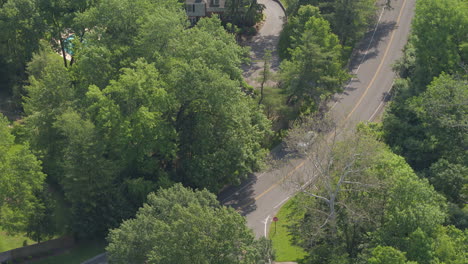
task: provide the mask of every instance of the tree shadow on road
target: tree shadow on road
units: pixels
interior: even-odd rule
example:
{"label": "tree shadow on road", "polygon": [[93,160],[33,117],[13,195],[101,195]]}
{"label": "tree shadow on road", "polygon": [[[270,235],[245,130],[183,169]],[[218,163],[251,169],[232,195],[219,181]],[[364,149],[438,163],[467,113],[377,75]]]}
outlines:
{"label": "tree shadow on road", "polygon": [[377,49],[381,41],[383,41],[385,37],[387,37],[392,31],[396,29],[396,22],[392,21],[393,22],[384,22],[379,24],[374,35],[374,31],[371,31],[366,34],[356,50],[353,57],[350,61],[349,70],[353,71],[359,67],[359,65],[365,62],[370,59],[377,57],[379,55],[380,51]]}
{"label": "tree shadow on road", "polygon": [[253,187],[257,180],[257,175],[253,174],[250,174],[247,179],[242,182],[240,186],[230,186],[221,191],[218,195],[218,199],[223,205],[232,207],[243,215],[245,215],[255,210],[256,210],[255,195]]}

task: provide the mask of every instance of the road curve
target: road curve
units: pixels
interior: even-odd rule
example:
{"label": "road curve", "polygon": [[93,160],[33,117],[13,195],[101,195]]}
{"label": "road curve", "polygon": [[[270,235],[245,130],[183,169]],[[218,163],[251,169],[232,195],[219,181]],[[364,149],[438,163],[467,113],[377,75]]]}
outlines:
{"label": "road curve", "polygon": [[[350,70],[355,76],[345,87],[343,93],[335,95],[330,105],[332,117],[343,127],[354,127],[358,122],[373,120],[382,109],[395,76],[390,66],[402,55],[402,50],[407,41],[414,12],[416,0],[398,0],[392,2],[392,8],[384,8],[383,1],[379,6],[379,20],[374,29],[368,33],[355,53],[351,61]],[[287,179],[296,174],[306,171],[308,164],[303,160],[290,160],[288,164],[274,170],[253,175],[240,186],[236,188],[230,188],[219,195],[219,199],[223,204],[231,206],[246,216],[248,226],[253,229],[257,237],[265,236],[272,218],[282,204],[288,200],[295,192],[293,188],[288,187]],[[254,79],[255,71],[247,71],[245,76],[249,82]],[[267,4],[267,21],[270,4],[277,2],[264,0]],[[268,34],[259,36],[259,39],[267,38]],[[272,30],[275,26],[266,28],[265,32]]]}

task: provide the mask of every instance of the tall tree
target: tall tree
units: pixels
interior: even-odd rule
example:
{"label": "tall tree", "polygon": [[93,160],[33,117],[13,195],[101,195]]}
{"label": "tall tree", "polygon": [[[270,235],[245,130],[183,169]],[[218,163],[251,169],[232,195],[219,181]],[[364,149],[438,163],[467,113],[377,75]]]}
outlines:
{"label": "tall tree", "polygon": [[15,137],[11,134],[9,121],[4,116],[0,114],[0,226],[5,230],[12,233],[19,232],[26,232],[30,220],[34,220],[32,217],[36,207],[41,206],[40,202],[37,196],[42,190],[44,181],[46,176],[42,171],[41,162],[32,154],[27,145],[15,144]]}
{"label": "tall tree", "polygon": [[[228,75],[230,79],[238,81],[243,87],[245,86],[241,68],[242,63],[247,62],[248,49],[238,45],[233,34],[228,33],[222,26],[221,21],[217,17],[201,19],[196,26],[184,31],[183,33],[179,34],[179,38],[172,40],[169,44],[170,49],[165,52],[166,58],[177,58],[182,61],[192,64],[204,64],[204,66],[216,71],[220,71]],[[167,63],[165,67],[161,65],[165,72],[169,72],[172,66],[172,63]]]}
{"label": "tall tree", "polygon": [[245,226],[245,219],[231,208],[220,206],[214,195],[205,190],[201,191],[193,191],[178,184],[168,189],[161,189],[156,194],[152,193],[148,196],[148,202],[138,211],[136,218],[124,221],[118,229],[111,230],[108,237],[109,243],[107,249],[109,260],[113,263],[248,263],[267,263],[271,256],[260,254],[260,243],[254,240],[253,232]]}
{"label": "tall tree", "polygon": [[432,0],[426,1],[418,1],[416,7],[415,16],[412,28],[415,36],[414,41],[414,45],[416,52],[416,72],[414,78],[420,90],[424,90],[425,86],[431,82],[433,78],[439,75],[443,72],[454,74],[458,72],[466,73],[466,68],[464,69],[467,58],[466,48],[462,48],[467,44],[468,27],[464,26],[468,24],[468,6],[464,0],[450,0],[444,1]]}
{"label": "tall tree", "polygon": [[355,43],[359,41],[367,30],[374,17],[376,8],[375,7],[375,0],[334,0],[334,11],[333,22],[331,22],[333,30],[338,36],[342,45],[353,47]]}
{"label": "tall tree", "polygon": [[33,150],[40,157],[43,162],[45,171],[49,176],[52,181],[57,181],[62,174],[57,163],[61,156],[61,150],[64,145],[59,142],[62,138],[53,126],[58,116],[62,114],[66,109],[73,106],[76,99],[71,78],[68,71],[61,62],[61,58],[48,47],[43,47],[38,53],[34,55],[33,60],[28,64],[29,84],[25,87],[26,93],[24,100],[23,107],[27,116],[24,121],[25,132]]}
{"label": "tall tree", "polygon": [[132,212],[131,208],[126,209],[116,185],[117,181],[115,179],[118,174],[117,165],[110,160],[105,158],[104,144],[100,142],[98,135],[94,126],[89,120],[85,120],[75,111],[68,109],[62,115],[58,116],[53,125],[63,139],[62,143],[64,146],[62,152],[62,158],[58,161],[63,175],[60,177],[59,182],[65,195],[65,200],[70,203],[73,222],[69,226],[72,232],[80,237],[86,237],[96,235],[103,235],[111,225],[116,227],[122,217],[128,217]]}
{"label": "tall tree", "polygon": [[466,164],[466,154],[467,110],[466,101],[468,97],[466,80],[443,74],[428,86],[427,91],[418,96],[405,100],[398,99],[393,103],[384,120],[385,140],[394,148],[396,152],[406,157],[409,163],[417,170],[425,169],[442,157],[446,158],[455,163]]}
{"label": "tall tree", "polygon": [[226,10],[224,15],[228,21],[230,21],[235,25],[241,27],[245,27],[245,26],[249,27],[253,26],[262,19],[262,10],[266,7],[262,4],[259,4],[257,0],[226,0]]}
{"label": "tall tree", "polygon": [[213,70],[201,63],[181,64],[174,68],[173,75],[176,81],[172,86],[178,88],[176,93],[179,98],[180,105],[176,117],[176,128],[179,135],[180,146],[178,151],[177,174],[181,181],[196,187],[205,187],[212,191],[216,191],[226,184],[237,184],[251,172],[259,168],[266,151],[262,145],[262,141],[268,133],[269,122],[259,110],[254,100],[245,96],[240,89],[240,84],[219,71]]}
{"label": "tall tree", "polygon": [[[173,48],[173,59],[163,66],[163,71],[167,71],[167,82],[177,101],[177,109],[174,115],[175,119],[175,125],[178,135],[179,148],[175,165],[176,179],[188,184],[193,187],[204,187],[212,191],[217,191],[226,184],[237,184],[251,172],[259,168],[266,153],[264,140],[269,131],[270,123],[258,108],[253,99],[242,92],[245,82],[242,78],[240,67],[246,50],[237,45],[233,36],[229,34],[222,28],[220,20],[216,18],[201,19],[198,24],[186,32],[181,39],[170,44]],[[185,43],[192,43],[188,47]]]}
{"label": "tall tree", "polygon": [[310,5],[303,5],[298,9],[297,13],[293,16],[289,17],[288,21],[285,25],[280,35],[279,44],[279,55],[284,59],[290,59],[292,54],[292,50],[302,44],[301,39],[301,35],[305,32],[306,28],[306,23],[313,17],[320,17],[320,12],[318,8],[314,6]]}
{"label": "tall tree", "polygon": [[[299,141],[290,140],[289,145],[296,148],[307,148],[302,151],[307,157],[308,169],[291,179],[304,198],[302,204],[307,212],[301,222],[291,228],[291,232],[296,236],[296,243],[310,251],[307,263],[340,263],[346,260],[357,260],[372,245],[387,245],[404,252],[416,252],[412,246],[418,243],[422,245],[426,238],[433,237],[438,226],[444,222],[446,216],[443,198],[430,185],[427,180],[419,179],[403,158],[391,153],[385,145],[375,140],[370,130],[364,130],[357,135],[350,138],[339,135],[345,140],[339,143],[327,137],[322,139],[318,131],[327,131],[327,125],[318,125],[314,122],[311,127],[313,132],[310,142],[304,142],[301,136]],[[413,260],[426,257],[430,255],[408,253],[408,259]]]}
{"label": "tall tree", "polygon": [[296,236],[296,242],[310,252],[309,262],[332,263],[346,257],[356,258],[362,249],[361,245],[369,242],[369,238],[363,234],[375,230],[377,221],[376,217],[382,209],[382,203],[379,199],[379,194],[382,190],[382,178],[378,172],[372,170],[375,163],[386,158],[385,147],[368,135],[363,135],[346,137],[345,141],[339,143],[332,139],[330,144],[327,138],[320,136],[318,131],[325,128],[321,126],[315,128],[314,124],[313,136],[306,142],[293,140],[289,142],[292,147],[296,146],[302,149],[311,165],[305,174],[299,175],[294,181],[297,189],[307,197],[302,204],[305,206],[306,213],[302,221],[291,230]]}
{"label": "tall tree", "polygon": [[[301,16],[301,9],[306,6],[314,6],[319,10],[322,17],[330,23],[333,33],[339,37],[341,45],[349,50],[360,40],[368,29],[370,24],[374,20],[376,7],[375,4],[376,0],[286,0],[287,4],[287,12],[290,18],[297,16]],[[286,25],[283,33],[287,32],[290,27],[288,24],[295,22],[290,19]]]}
{"label": "tall tree", "polygon": [[45,26],[39,12],[36,1],[30,0],[10,0],[0,3],[0,68],[0,76],[2,83],[11,85],[18,84],[26,78],[25,70],[27,62],[31,60],[34,52],[38,51],[39,47],[39,39],[42,38],[45,31]]}
{"label": "tall tree", "polygon": [[285,91],[289,96],[288,103],[302,107],[301,111],[306,113],[318,108],[319,103],[324,99],[341,90],[343,84],[349,76],[343,68],[341,48],[337,36],[331,33],[329,23],[322,18],[312,16],[306,23],[304,32],[301,36],[297,46],[291,52],[291,59],[281,62],[281,84]]}
{"label": "tall tree", "polygon": [[392,247],[384,246],[378,246],[372,250],[372,257],[367,260],[369,264],[403,264],[408,263],[406,259],[405,254],[398,250]]}
{"label": "tall tree", "polygon": [[88,112],[99,136],[106,146],[106,154],[111,160],[119,161],[120,165],[127,175],[151,175],[155,176],[165,162],[171,161],[175,157],[176,141],[175,130],[170,122],[170,118],[175,110],[176,104],[174,96],[166,92],[167,85],[161,80],[161,76],[152,64],[139,60],[133,64],[131,68],[124,68],[118,80],[112,81],[102,92],[97,86],[91,86],[87,95],[90,104]]}

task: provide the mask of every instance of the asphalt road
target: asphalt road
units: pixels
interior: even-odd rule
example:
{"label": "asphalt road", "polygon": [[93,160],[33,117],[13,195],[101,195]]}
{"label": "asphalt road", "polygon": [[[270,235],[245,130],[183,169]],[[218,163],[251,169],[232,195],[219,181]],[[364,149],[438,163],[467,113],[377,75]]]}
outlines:
{"label": "asphalt road", "polygon": [[[330,104],[331,113],[337,123],[344,128],[353,128],[359,122],[373,120],[382,110],[395,76],[390,66],[402,55],[402,50],[407,41],[416,0],[393,0],[391,8],[385,8],[381,5],[378,12],[378,23],[366,36],[352,58],[349,71],[356,75],[345,88],[343,93],[335,95],[334,99]],[[266,235],[272,218],[283,203],[295,193],[295,189],[289,186],[288,179],[307,170],[308,163],[304,160],[290,160],[277,169],[253,175],[239,187],[227,189],[219,195],[219,199],[226,205],[232,206],[246,216],[248,226],[252,228],[258,237]],[[256,58],[261,58],[262,40],[266,41],[268,48],[277,43],[279,31],[278,23],[282,24],[283,13],[277,2],[264,0],[259,2],[266,3],[267,20],[260,33],[259,37],[253,40],[253,47],[254,63]],[[261,61],[256,63],[250,69],[246,69],[245,76],[250,83],[255,80],[255,73],[261,65]],[[275,22],[269,19],[282,19]],[[272,66],[277,67],[277,63]]]}

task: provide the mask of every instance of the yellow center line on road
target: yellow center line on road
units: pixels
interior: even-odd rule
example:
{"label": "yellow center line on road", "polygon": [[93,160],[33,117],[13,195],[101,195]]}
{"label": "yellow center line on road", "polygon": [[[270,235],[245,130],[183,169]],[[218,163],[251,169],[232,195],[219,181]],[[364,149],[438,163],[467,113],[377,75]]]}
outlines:
{"label": "yellow center line on road", "polygon": [[[358,102],[352,110],[347,116],[344,121],[345,123],[360,105],[362,101],[368,92],[370,87],[372,86],[375,81],[378,74],[379,74],[387,55],[391,45],[393,41],[394,35],[396,31],[397,30],[393,30],[391,35],[389,43],[386,49],[382,60],[377,69],[377,70],[368,86],[367,85],[366,89],[363,94],[360,98]],[[396,22],[396,26],[399,25],[400,20],[407,1],[408,0],[404,0],[403,4],[400,10],[399,15]]]}
{"label": "yellow center line on road", "polygon": [[[381,62],[380,63],[371,81],[363,94],[360,98],[358,102],[352,110],[346,117],[343,122],[347,121],[359,106],[373,84],[382,67],[394,38],[395,33],[396,29],[392,33]],[[304,160],[292,170],[284,177],[275,183],[266,190],[257,196],[251,201],[246,204],[241,206],[237,211],[240,211],[255,202],[268,193],[294,174],[297,170],[304,166],[306,160]],[[403,11],[405,8],[407,0],[404,0],[397,19],[396,23],[396,27],[399,25]]]}

